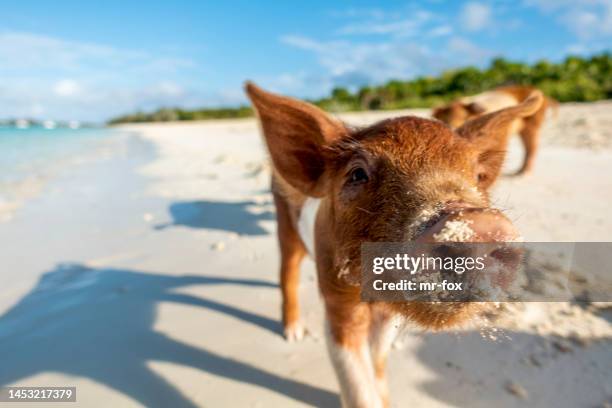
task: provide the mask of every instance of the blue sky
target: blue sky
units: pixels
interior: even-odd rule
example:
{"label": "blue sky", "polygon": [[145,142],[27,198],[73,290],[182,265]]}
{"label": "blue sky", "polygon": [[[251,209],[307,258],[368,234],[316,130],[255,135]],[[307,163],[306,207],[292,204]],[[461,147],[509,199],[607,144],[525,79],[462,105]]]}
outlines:
{"label": "blue sky", "polygon": [[270,89],[300,97],[319,97],[337,85],[352,87],[398,78],[405,79],[470,64],[484,67],[493,56],[529,61],[545,58],[557,61],[569,53],[585,55],[612,48],[612,0],[602,0],[426,1],[377,1],[335,2],[312,0],[307,2],[247,1],[108,1],[102,2],[21,0],[3,3],[0,31],[0,117],[28,116],[42,118],[102,121],[114,115],[164,106],[189,107],[235,105],[246,102],[240,86],[245,79],[251,79]]}

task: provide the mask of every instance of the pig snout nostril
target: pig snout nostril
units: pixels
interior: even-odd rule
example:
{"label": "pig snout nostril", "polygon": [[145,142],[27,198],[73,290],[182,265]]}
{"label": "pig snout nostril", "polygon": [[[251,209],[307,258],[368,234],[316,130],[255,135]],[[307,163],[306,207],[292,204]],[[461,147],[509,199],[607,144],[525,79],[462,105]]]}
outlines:
{"label": "pig snout nostril", "polygon": [[433,247],[431,251],[432,255],[441,258],[453,258],[467,257],[471,255],[472,250],[469,246],[453,244],[449,243],[450,244],[438,244]]}
{"label": "pig snout nostril", "polygon": [[522,248],[513,244],[506,244],[502,246],[499,244],[497,248],[490,250],[487,256],[488,259],[487,264],[488,266],[487,270],[491,273],[490,278],[490,282],[493,287],[497,287],[505,290],[511,286],[515,279],[523,259],[524,252]]}
{"label": "pig snout nostril", "polygon": [[441,257],[446,257],[453,256],[454,252],[455,252],[453,248],[449,245],[438,245],[433,248],[432,253],[433,255]]}
{"label": "pig snout nostril", "polygon": [[520,263],[522,258],[522,254],[520,250],[516,248],[508,247],[501,247],[494,250],[490,252],[489,257],[499,262],[505,266],[513,269],[517,267]]}

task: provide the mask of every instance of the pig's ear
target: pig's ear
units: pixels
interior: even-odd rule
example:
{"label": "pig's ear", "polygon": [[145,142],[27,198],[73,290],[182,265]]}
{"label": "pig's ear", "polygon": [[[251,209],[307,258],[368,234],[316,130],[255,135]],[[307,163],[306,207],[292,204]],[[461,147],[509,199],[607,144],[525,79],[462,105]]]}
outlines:
{"label": "pig's ear", "polygon": [[504,159],[511,125],[514,120],[534,114],[541,106],[543,102],[543,96],[541,92],[536,90],[531,93],[527,99],[517,105],[481,116],[467,122],[456,130],[458,134],[473,143],[475,148],[478,152],[478,178],[479,186],[485,189],[489,187],[499,175]]}
{"label": "pig's ear", "polygon": [[266,91],[247,81],[245,89],[258,115],[268,148],[275,168],[286,181],[303,193],[310,196],[318,197],[323,195],[321,178],[326,168],[325,157],[323,153],[325,146],[342,137],[347,133],[346,127],[340,122],[334,119],[318,108],[311,104],[294,99],[273,94]]}

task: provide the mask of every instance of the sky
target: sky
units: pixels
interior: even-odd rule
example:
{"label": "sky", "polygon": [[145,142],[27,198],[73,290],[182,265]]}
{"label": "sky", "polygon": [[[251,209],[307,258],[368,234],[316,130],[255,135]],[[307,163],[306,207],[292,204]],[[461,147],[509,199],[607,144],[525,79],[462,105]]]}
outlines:
{"label": "sky", "polygon": [[103,121],[115,116],[140,110],[149,111],[163,106],[198,107],[235,106],[246,103],[241,84],[248,78],[271,90],[303,98],[314,98],[326,95],[335,85],[354,89],[365,84],[379,84],[391,79],[410,79],[420,75],[435,75],[447,69],[469,65],[484,67],[495,56],[530,62],[545,58],[555,62],[569,54],[588,55],[612,48],[612,0],[418,1],[368,1],[338,2],[311,0],[307,2],[178,0],[172,1],[34,1],[3,1],[0,31],[0,117],[32,117],[40,119]]}

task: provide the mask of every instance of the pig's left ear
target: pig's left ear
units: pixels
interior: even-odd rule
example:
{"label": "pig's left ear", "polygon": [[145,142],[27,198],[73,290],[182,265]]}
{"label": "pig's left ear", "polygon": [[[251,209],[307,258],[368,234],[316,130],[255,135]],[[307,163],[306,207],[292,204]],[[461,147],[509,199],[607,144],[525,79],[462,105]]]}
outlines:
{"label": "pig's left ear", "polygon": [[291,185],[306,195],[320,198],[324,192],[323,175],[328,165],[324,152],[329,145],[347,134],[347,128],[340,122],[312,104],[267,92],[251,83],[247,83],[245,89],[257,113],[274,167],[283,178]]}
{"label": "pig's left ear", "polygon": [[499,175],[504,159],[511,125],[514,120],[534,114],[541,107],[544,98],[540,91],[535,90],[520,104],[481,116],[467,122],[456,130],[458,134],[473,143],[475,148],[478,152],[478,183],[481,188],[486,189],[492,184]]}

